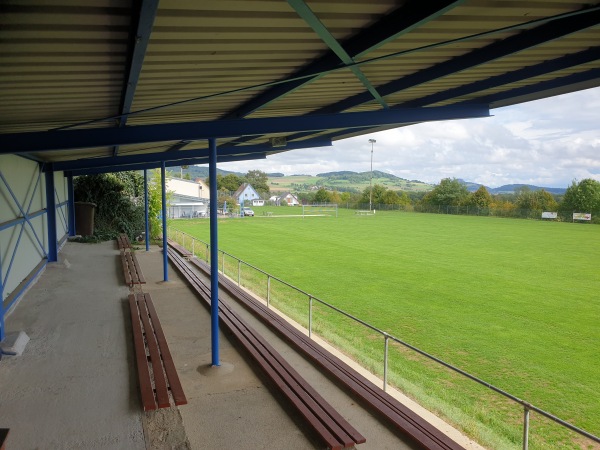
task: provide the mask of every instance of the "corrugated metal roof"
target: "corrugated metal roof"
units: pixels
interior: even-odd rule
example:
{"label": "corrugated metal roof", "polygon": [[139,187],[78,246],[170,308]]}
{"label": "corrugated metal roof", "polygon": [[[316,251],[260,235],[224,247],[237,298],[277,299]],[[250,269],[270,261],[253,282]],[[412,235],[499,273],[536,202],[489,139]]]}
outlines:
{"label": "corrugated metal roof", "polygon": [[[3,0],[0,4],[0,138],[26,139],[30,133],[65,128],[131,128],[136,126],[225,120],[305,116],[379,110],[398,107],[416,108],[473,104],[497,107],[600,85],[600,3],[557,0],[494,1],[486,0],[447,1],[335,0],[203,0],[88,1],[78,0]],[[206,141],[182,142],[158,138],[144,143],[143,136],[136,145],[93,146],[93,141],[83,149],[46,149],[39,145],[25,148],[31,158],[55,162],[90,158],[119,156],[168,152],[181,159],[190,150],[206,148]],[[219,148],[245,147],[240,154],[257,145],[262,153],[278,152],[284,148],[261,149],[275,136],[285,136],[288,142],[328,138],[335,139],[375,131],[378,127],[346,128],[342,119],[329,129],[285,133],[280,130],[257,136],[229,136],[218,139]],[[340,48],[329,48],[334,38]],[[144,24],[152,32],[143,36]],[[359,63],[351,68],[343,60]],[[134,94],[128,105],[125,94]]]}

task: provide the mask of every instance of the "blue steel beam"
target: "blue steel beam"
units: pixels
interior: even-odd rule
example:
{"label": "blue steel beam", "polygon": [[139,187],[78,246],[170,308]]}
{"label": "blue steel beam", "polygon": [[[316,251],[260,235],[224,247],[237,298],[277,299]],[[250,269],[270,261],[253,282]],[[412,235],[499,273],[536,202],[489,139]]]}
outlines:
{"label": "blue steel beam", "polygon": [[[429,0],[419,2],[413,1],[387,14],[379,21],[366,28],[341,44],[351,58],[361,56],[438,17],[465,1]],[[222,118],[242,118],[278,99],[284,97],[302,86],[319,78],[322,73],[340,67],[339,58],[331,51],[300,69],[288,77],[289,82],[273,86],[251,99],[241,106],[227,114]],[[301,79],[293,80],[300,77]]]}
{"label": "blue steel beam", "polygon": [[[134,2],[134,7],[137,7],[137,13],[132,19],[131,30],[135,30],[130,37],[128,57],[128,67],[124,81],[120,105],[120,115],[118,126],[123,127],[126,125],[128,117],[130,111],[141,72],[147,48],[152,30],[158,7],[159,0],[141,0]],[[113,155],[116,156],[118,152],[118,145],[113,148]]]}
{"label": "blue steel beam", "polygon": [[[557,19],[534,28],[514,35],[486,46],[395,80],[378,87],[378,91],[381,95],[386,96],[447,76],[502,58],[568,35],[600,24],[600,11],[595,7],[588,12],[583,12],[578,15]],[[328,114],[345,111],[370,101],[371,97],[367,91],[326,106],[320,108],[310,114]]]}
{"label": "blue steel beam", "polygon": [[50,169],[45,174],[46,199],[47,221],[48,250],[47,254],[48,262],[52,262],[57,261],[58,249],[58,245],[56,221],[55,187],[54,178],[54,171],[51,164],[49,164]]}
{"label": "blue steel beam", "polygon": [[[152,153],[113,157],[81,159],[77,160],[53,163],[55,170],[61,170],[65,171],[89,168],[143,163],[148,162],[177,161],[185,159],[201,158],[208,157],[210,150],[206,148],[174,153],[169,151],[157,153]],[[218,149],[218,156],[230,156],[240,154],[244,154],[263,153],[276,150],[269,144],[264,144],[250,145],[242,147],[227,147]],[[331,139],[314,139],[296,142],[289,142],[281,150],[286,150],[327,146],[331,146]]]}
{"label": "blue steel beam", "polygon": [[486,105],[467,105],[462,107],[450,106],[431,108],[414,108],[348,113],[265,118],[226,120],[148,125],[120,128],[98,129],[99,128],[20,133],[0,134],[0,153],[39,152],[43,151],[76,149],[179,140],[194,140],[207,139],[211,137],[220,138],[236,137],[246,135],[261,135],[273,133],[288,133],[306,131],[315,131],[342,128],[358,128],[370,126],[399,125],[428,121],[481,117],[486,117],[490,114]]}
{"label": "blue steel beam", "polygon": [[388,106],[372,84],[367,78],[359,67],[354,65],[355,61],[353,59],[340,44],[303,0],[288,0],[288,2],[301,18],[311,27],[330,49],[341,61],[345,65],[350,69],[377,102],[384,108],[388,108]]}
{"label": "blue steel beam", "polygon": [[148,173],[147,169],[144,169],[144,206],[145,228],[145,239],[146,251],[149,251],[149,242],[150,238],[149,233],[149,203],[148,180]]}
{"label": "blue steel beam", "polygon": [[[563,77],[509,90],[486,96],[484,100],[488,102],[495,107],[505,106],[506,101],[510,101],[510,104],[520,103],[537,99],[546,95],[540,95],[547,91],[555,91],[576,85],[580,85],[579,89],[583,89],[600,86],[600,68],[596,69],[591,69],[587,71],[570,75]],[[468,104],[467,100],[461,104]],[[570,89],[564,92],[572,92]]]}
{"label": "blue steel beam", "polygon": [[74,192],[73,177],[72,173],[68,172],[65,174],[67,178],[68,200],[68,232],[69,236],[76,236],[75,225],[74,197]]}
{"label": "blue steel beam", "polygon": [[[121,172],[126,171],[135,171],[139,170],[160,168],[163,162],[156,162],[154,163],[147,163],[127,165],[112,166],[108,167],[95,168],[76,170],[72,171],[74,176]],[[266,158],[266,154],[255,154],[251,155],[241,155],[217,157],[218,163],[264,159]],[[195,165],[208,164],[210,158],[206,157],[187,160],[169,161],[164,162],[166,167],[170,167],[184,165]]]}
{"label": "blue steel beam", "polygon": [[167,213],[166,180],[166,168],[164,160],[161,166],[161,183],[162,205],[162,223],[163,245],[163,268],[164,282],[168,281],[168,264],[167,225]]}
{"label": "blue steel beam", "polygon": [[220,366],[219,347],[219,319],[218,294],[219,290],[218,269],[219,265],[218,244],[217,195],[217,150],[216,139],[213,138],[209,140],[210,155],[209,160],[209,185],[210,198],[209,209],[210,231],[210,253],[211,285],[211,339],[212,361],[212,366]]}
{"label": "blue steel beam", "polygon": [[[509,85],[513,83],[557,71],[596,61],[600,59],[600,47],[594,47],[589,49],[573,54],[550,60],[500,75],[432,94],[415,100],[403,103],[398,107],[420,107],[460,97],[493,88]],[[488,97],[482,96],[483,100]]]}

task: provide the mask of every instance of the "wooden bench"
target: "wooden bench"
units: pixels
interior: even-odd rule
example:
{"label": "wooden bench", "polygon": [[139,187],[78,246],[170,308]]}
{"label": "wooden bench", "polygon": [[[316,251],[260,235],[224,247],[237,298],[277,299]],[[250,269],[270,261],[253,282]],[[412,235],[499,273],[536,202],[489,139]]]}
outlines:
{"label": "wooden bench", "polygon": [[[254,360],[276,390],[287,399],[315,433],[331,449],[339,449],[353,447],[357,444],[363,443],[367,440],[333,408],[260,334],[253,329],[232,309],[225,302],[219,301],[219,314],[220,322],[233,336]],[[170,248],[168,252],[172,262],[188,280],[194,289],[205,302],[210,306],[210,287]]]}
{"label": "wooden bench", "polygon": [[6,441],[9,431],[9,429],[1,428],[0,429],[0,450],[5,450],[6,446]]}
{"label": "wooden bench", "polygon": [[176,405],[182,405],[187,403],[164,333],[152,302],[150,294],[146,293],[129,294],[129,303],[131,312],[136,360],[143,407],[144,411],[155,410],[159,408],[167,408],[171,406],[169,391]]}
{"label": "wooden bench", "polygon": [[128,237],[126,234],[122,234],[117,237],[117,242],[119,249],[123,251],[127,249],[131,249],[132,247]]}
{"label": "wooden bench", "polygon": [[127,285],[131,287],[136,284],[145,284],[146,282],[136,257],[134,253],[130,252],[121,252],[121,258],[123,266],[125,281]]}
{"label": "wooden bench", "polygon": [[[404,438],[409,438],[419,445],[429,449],[446,450],[459,450],[463,447],[373,383],[297,329],[281,316],[258,301],[254,297],[231,280],[220,275],[219,282],[221,288],[234,298],[278,335],[299,351],[329,376],[359,399],[365,406],[382,419],[396,432]],[[203,261],[195,260],[191,263],[208,276],[211,268]]]}

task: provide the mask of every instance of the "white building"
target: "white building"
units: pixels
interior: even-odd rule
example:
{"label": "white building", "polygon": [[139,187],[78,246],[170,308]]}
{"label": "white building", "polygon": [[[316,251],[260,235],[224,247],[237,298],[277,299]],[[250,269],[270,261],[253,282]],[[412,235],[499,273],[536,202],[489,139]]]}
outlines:
{"label": "white building", "polygon": [[206,217],[208,214],[209,199],[210,195],[208,186],[200,179],[194,181],[177,178],[171,178],[166,181],[166,189],[172,193],[172,197],[169,209],[169,218],[176,218]]}

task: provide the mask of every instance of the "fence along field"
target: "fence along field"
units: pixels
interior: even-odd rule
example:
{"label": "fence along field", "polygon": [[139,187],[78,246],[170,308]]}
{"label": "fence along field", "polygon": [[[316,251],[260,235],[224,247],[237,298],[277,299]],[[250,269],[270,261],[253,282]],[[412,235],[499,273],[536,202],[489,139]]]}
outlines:
{"label": "fence along field", "polygon": [[[339,218],[281,219],[262,217],[257,207],[257,217],[220,221],[219,234],[220,248],[295,285],[357,317],[596,435],[600,433],[600,331],[597,325],[600,312],[598,263],[600,236],[597,227],[564,223],[378,211],[377,216],[355,216],[352,211],[339,210]],[[395,345],[390,345],[389,380],[427,407],[447,417],[489,448],[520,448],[523,411],[487,390],[456,376]],[[313,313],[313,331],[334,342],[372,371],[382,376],[382,342],[338,314],[316,307]],[[531,448],[586,448],[591,444],[533,414],[531,418]],[[306,325],[307,299],[296,297],[273,285],[275,305]],[[208,241],[208,221],[173,221],[174,227]],[[253,277],[259,294],[264,295],[266,279],[244,269],[243,284]]]}

